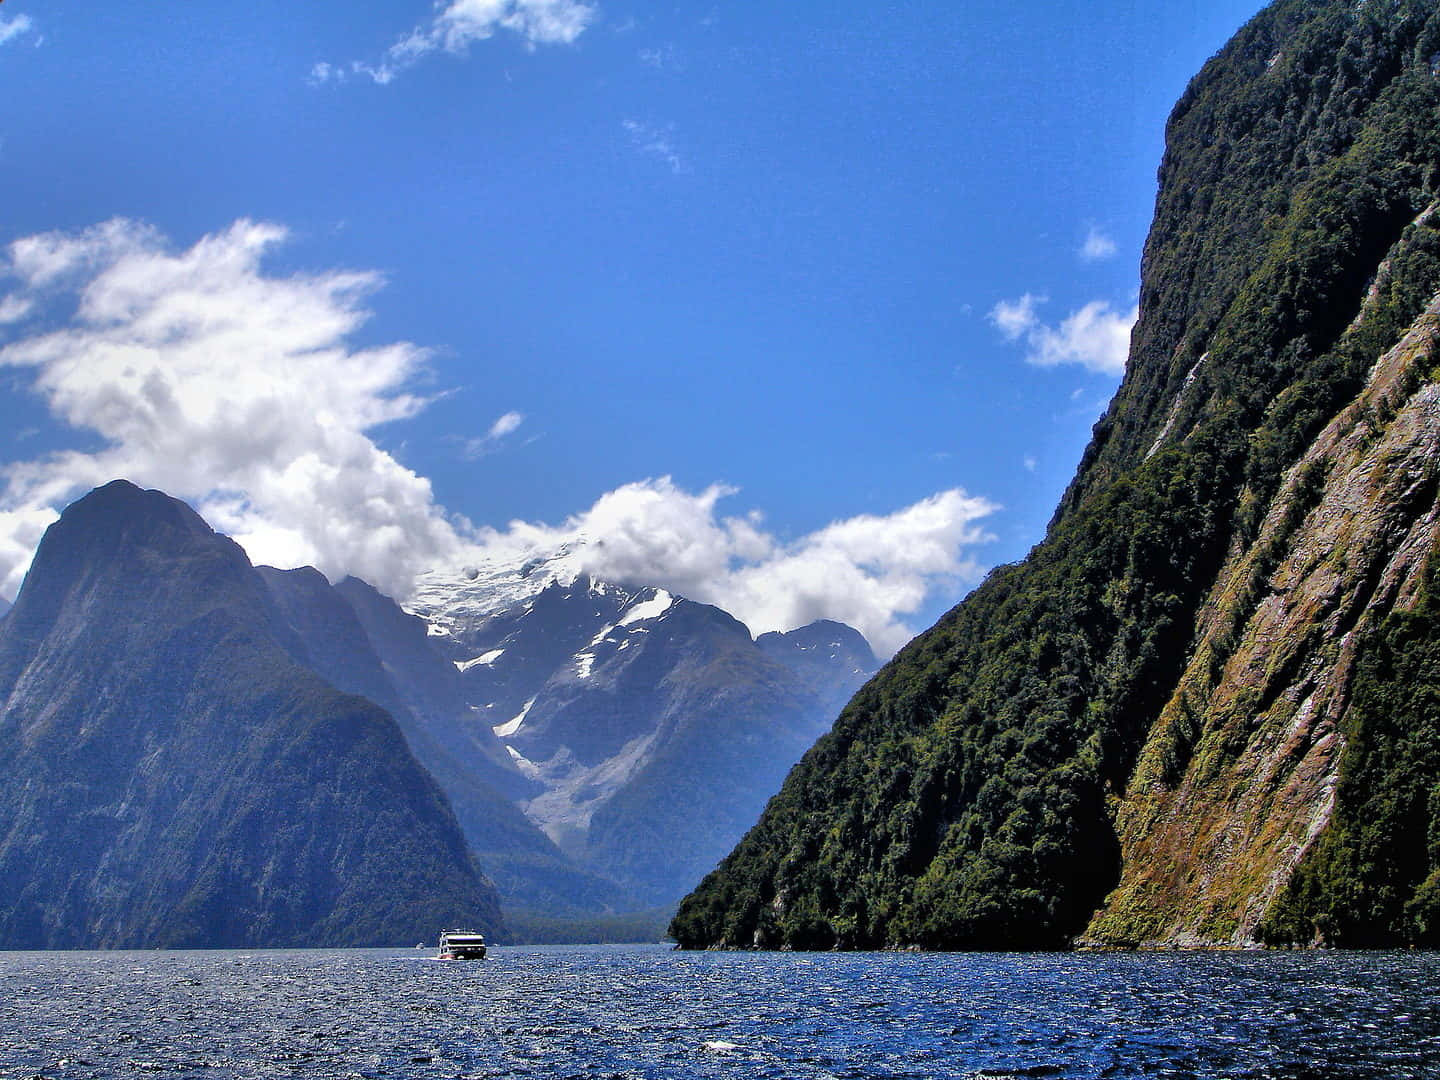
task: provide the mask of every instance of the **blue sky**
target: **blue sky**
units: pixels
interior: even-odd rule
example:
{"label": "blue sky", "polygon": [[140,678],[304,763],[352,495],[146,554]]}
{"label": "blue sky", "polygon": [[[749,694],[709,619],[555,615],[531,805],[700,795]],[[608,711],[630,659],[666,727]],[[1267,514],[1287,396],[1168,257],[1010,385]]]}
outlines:
{"label": "blue sky", "polygon": [[1117,379],[1169,109],[1193,73],[1255,11],[1255,1],[669,5],[580,0],[120,5],[4,0],[0,16],[0,172],[5,194],[0,230],[0,595],[14,595],[31,548],[59,505],[117,473],[187,498],[261,560],[361,573],[399,595],[425,565],[495,557],[586,535],[597,573],[635,576],[728,606],[759,631],[824,615],[857,623],[887,652],[950,606],[992,564],[1021,557],[1041,532]]}

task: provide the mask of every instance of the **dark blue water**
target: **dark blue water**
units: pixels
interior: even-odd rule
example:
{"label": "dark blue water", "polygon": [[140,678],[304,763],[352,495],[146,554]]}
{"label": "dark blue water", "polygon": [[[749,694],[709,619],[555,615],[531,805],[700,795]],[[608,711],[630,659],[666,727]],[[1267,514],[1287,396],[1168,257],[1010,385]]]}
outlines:
{"label": "dark blue water", "polygon": [[655,947],[496,948],[485,962],[443,963],[391,951],[0,953],[0,1077],[419,1077],[749,1078],[1134,1077],[1280,1078],[1284,1080],[1440,1077],[1440,956],[1432,954],[1141,954],[1101,955],[685,954]]}

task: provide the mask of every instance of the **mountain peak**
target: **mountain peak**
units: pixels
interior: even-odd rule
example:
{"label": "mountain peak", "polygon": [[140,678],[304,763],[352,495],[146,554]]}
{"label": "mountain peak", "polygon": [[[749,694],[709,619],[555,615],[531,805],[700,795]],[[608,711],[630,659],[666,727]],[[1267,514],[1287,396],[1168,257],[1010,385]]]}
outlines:
{"label": "mountain peak", "polygon": [[[0,625],[0,759],[6,766],[0,793],[0,821],[26,823],[0,839],[0,946],[77,947],[405,943],[449,920],[474,918],[499,927],[498,899],[475,865],[444,795],[412,755],[397,722],[376,704],[335,688],[304,661],[303,650],[239,545],[213,532],[188,505],[119,480],[81,498],[47,531],[12,612]],[[268,572],[293,587],[323,581],[316,571]],[[272,886],[278,868],[284,868],[283,888]]]}
{"label": "mountain peak", "polygon": [[77,533],[92,533],[113,543],[117,534],[130,534],[137,529],[164,529],[205,537],[213,536],[214,532],[189,505],[158,490],[140,488],[128,480],[117,479],[93,490],[66,508],[57,524],[65,523]]}

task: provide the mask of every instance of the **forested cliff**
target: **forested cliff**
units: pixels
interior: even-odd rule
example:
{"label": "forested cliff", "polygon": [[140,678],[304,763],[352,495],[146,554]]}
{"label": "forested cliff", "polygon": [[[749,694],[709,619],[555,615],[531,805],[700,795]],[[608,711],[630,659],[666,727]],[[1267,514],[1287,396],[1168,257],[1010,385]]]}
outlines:
{"label": "forested cliff", "polygon": [[1073,944],[1440,943],[1440,567],[1435,561],[1440,411],[1440,213],[1440,11],[1415,0],[1281,0],[1256,16],[1196,77],[1171,115],[1128,370],[1042,542],[1023,563],[1004,567],[870,680],[793,772],[756,827],[682,905],[671,930],[683,946],[1057,948]]}

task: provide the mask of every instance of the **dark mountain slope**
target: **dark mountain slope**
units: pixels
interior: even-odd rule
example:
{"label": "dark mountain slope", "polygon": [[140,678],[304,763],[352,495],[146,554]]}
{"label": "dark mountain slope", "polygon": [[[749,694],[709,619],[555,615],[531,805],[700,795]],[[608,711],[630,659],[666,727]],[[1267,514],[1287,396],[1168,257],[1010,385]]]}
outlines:
{"label": "dark mountain slope", "polygon": [[360,580],[351,577],[332,587],[320,572],[308,567],[289,571],[259,568],[269,590],[302,650],[296,657],[340,690],[364,697],[386,709],[399,724],[416,758],[440,784],[475,855],[497,886],[507,907],[570,915],[610,910],[626,904],[623,889],[572,863],[518,807],[513,799],[534,794],[539,787],[515,770],[499,741],[460,696],[459,671],[429,647],[425,624]]}
{"label": "dark mountain slope", "polygon": [[[683,905],[671,929],[683,944],[1062,948],[1086,930],[1094,941],[1223,943],[1252,940],[1273,904],[1271,937],[1301,939],[1381,885],[1381,871],[1323,838],[1365,817],[1356,769],[1382,776],[1406,811],[1386,816],[1423,834],[1440,813],[1411,794],[1440,779],[1428,764],[1396,769],[1369,706],[1420,660],[1375,661],[1388,616],[1414,632],[1424,621],[1420,575],[1435,541],[1434,326],[1425,310],[1440,289],[1440,237],[1430,216],[1440,172],[1440,19],[1431,3],[1291,2],[1261,13],[1196,78],[1172,116],[1128,372],[1041,544],[1024,563],[998,570],[967,601],[904,650],[858,694],[792,774],[755,829]],[[1420,885],[1432,896],[1436,855],[1416,850],[1390,909],[1418,911]],[[1417,914],[1389,939],[1414,940]],[[1372,655],[1355,686],[1355,654]]]}
{"label": "dark mountain slope", "polygon": [[47,533],[12,612],[0,631],[0,942],[9,947],[411,944],[446,923],[471,922],[500,931],[496,893],[477,869],[441,792],[414,760],[393,720],[374,703],[338,692],[292,658],[301,647],[237,545],[215,534],[184,504],[117,480],[74,504]]}

